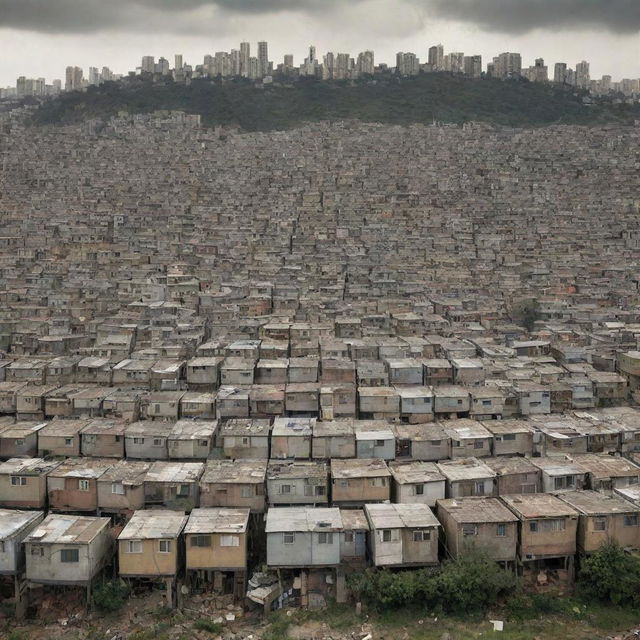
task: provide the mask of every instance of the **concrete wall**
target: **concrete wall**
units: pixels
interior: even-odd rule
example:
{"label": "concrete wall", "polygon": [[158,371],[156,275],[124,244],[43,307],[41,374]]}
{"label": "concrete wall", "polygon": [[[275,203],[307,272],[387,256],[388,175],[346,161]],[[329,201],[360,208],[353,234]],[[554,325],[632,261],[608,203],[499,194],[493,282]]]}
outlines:
{"label": "concrete wall", "polygon": [[269,456],[269,440],[268,436],[249,436],[249,445],[242,445],[243,436],[225,436],[223,439],[223,445],[225,456],[229,458],[254,459],[267,459]]}
{"label": "concrete wall", "polygon": [[99,482],[97,483],[98,503],[98,508],[106,510],[117,510],[119,511],[136,510],[144,508],[144,487],[142,484],[137,486],[124,485],[125,495],[114,494],[111,489],[112,485],[111,481],[107,482]]}
{"label": "concrete wall", "polygon": [[271,458],[282,459],[290,458],[309,459],[311,455],[311,436],[276,436],[271,438]]}
{"label": "concrete wall", "polygon": [[[568,555],[575,555],[576,551],[578,520],[577,516],[563,518],[566,529],[559,531],[531,531],[530,520],[526,520],[520,523],[520,555],[523,560],[527,554],[538,556],[558,557]],[[538,519],[540,530],[543,519]]]}
{"label": "concrete wall", "polygon": [[27,484],[23,486],[11,486],[11,475],[0,475],[0,506],[4,507],[21,508],[42,508],[46,506],[47,483],[46,476],[21,476],[27,478]]}
{"label": "concrete wall", "polygon": [[168,453],[166,441],[167,437],[161,437],[162,444],[157,446],[153,445],[154,437],[144,436],[144,442],[141,444],[134,444],[134,436],[126,436],[125,440],[126,454],[127,458],[155,460],[164,460],[168,459]]}
{"label": "concrete wall", "polygon": [[34,457],[37,455],[38,445],[38,437],[36,432],[23,438],[23,444],[16,444],[16,438],[0,437],[0,457],[4,458],[21,457]]}
{"label": "concrete wall", "polygon": [[142,553],[127,553],[128,540],[118,540],[119,575],[123,577],[132,576],[173,576],[177,574],[179,553],[178,546],[181,540],[171,539],[171,552],[162,554],[159,550],[159,540],[142,540]]}
{"label": "concrete wall", "polygon": [[238,538],[238,546],[221,546],[221,534],[211,533],[211,547],[197,547],[191,546],[193,535],[189,534],[185,536],[186,550],[186,569],[221,570],[245,570],[247,566],[247,533],[232,534]]}
{"label": "concrete wall", "polygon": [[[487,457],[491,456],[491,450],[492,438],[488,437],[484,438],[470,439],[472,438],[457,440],[455,435],[452,435],[451,441],[450,458]],[[475,442],[482,443],[482,448],[476,448]]]}
{"label": "concrete wall", "polygon": [[425,504],[431,507],[435,507],[437,499],[445,499],[445,480],[423,483],[418,483],[425,488],[422,495],[415,494],[416,484],[405,484],[401,485],[394,481],[394,497],[393,501],[396,503],[406,503]]}
{"label": "concrete wall", "polygon": [[632,549],[640,549],[640,526],[624,526],[624,514],[617,514],[613,515],[603,516],[607,520],[606,531],[597,531],[594,527],[595,521],[600,517],[596,516],[588,516],[580,515],[578,526],[578,548],[585,553],[592,553],[609,540],[616,542],[623,547],[628,547]]}
{"label": "concrete wall", "polygon": [[54,510],[79,511],[96,511],[98,507],[97,488],[97,482],[95,478],[87,478],[89,486],[87,491],[79,490],[79,478],[75,477],[71,478],[65,477],[53,477],[50,475],[47,479],[47,486],[49,501],[49,507]]}
{"label": "concrete wall", "polygon": [[213,435],[201,439],[207,441],[207,445],[200,445],[200,439],[187,440],[183,440],[171,438],[167,441],[169,459],[181,459],[188,460],[197,459],[206,460],[211,451],[214,437]]}
{"label": "concrete wall", "polygon": [[[207,483],[200,483],[200,507],[225,507],[250,508],[253,513],[264,513],[265,509],[265,496],[264,485],[261,483],[238,484],[224,483],[219,484]],[[242,497],[242,491],[243,487],[251,489],[251,497]]]}
{"label": "concrete wall", "polygon": [[46,455],[72,457],[80,455],[80,434],[77,433],[71,436],[72,442],[72,446],[66,446],[65,441],[66,437],[58,436],[44,436],[40,434],[38,438],[38,455],[44,457],[46,451]]}
{"label": "concrete wall", "polygon": [[349,478],[347,487],[342,485],[343,480],[339,479],[332,480],[332,502],[346,504],[351,503],[356,504],[360,504],[368,502],[381,502],[390,499],[390,490],[391,478],[386,478],[386,486],[374,486],[372,483],[373,478]]}
{"label": "concrete wall", "polygon": [[22,542],[44,519],[44,513],[40,513],[33,521],[10,537],[4,539],[4,553],[0,553],[0,574],[14,574],[23,567],[25,560],[24,546]]}
{"label": "concrete wall", "polygon": [[[324,505],[328,504],[328,479],[324,479],[320,486],[324,487],[324,491],[323,495],[316,495],[316,485],[312,485],[308,484],[307,478],[284,478],[280,479],[267,479],[267,494],[270,505],[287,505],[300,504],[305,505],[309,504]],[[288,484],[291,488],[290,493],[281,493],[281,487]]]}
{"label": "concrete wall", "polygon": [[83,456],[125,458],[125,440],[124,435],[105,434],[103,435],[93,435],[93,437],[87,437],[92,434],[81,434],[81,450]]}
{"label": "concrete wall", "polygon": [[356,446],[357,458],[365,459],[378,458],[378,459],[391,460],[395,459],[395,439],[384,439],[382,445],[376,445],[376,440],[372,439],[373,440],[356,440]]}
{"label": "concrete wall", "polygon": [[[111,542],[107,527],[88,544],[53,544],[41,545],[44,549],[44,556],[31,554],[31,548],[35,546],[41,546],[36,543],[27,543],[26,548],[27,579],[34,582],[49,583],[87,583],[101,568],[111,547]],[[79,552],[79,562],[75,563],[61,562],[61,550],[77,548]]]}
{"label": "concrete wall", "polygon": [[356,450],[355,439],[353,435],[350,436],[334,436],[314,437],[312,441],[312,457],[317,459],[344,458],[356,458]]}
{"label": "concrete wall", "polygon": [[[430,527],[432,528],[417,529],[407,528],[401,530],[402,540],[402,552],[403,556],[402,560],[403,564],[435,565],[438,564],[438,527]],[[414,531],[424,531],[423,535],[429,539],[418,541],[414,540]]]}

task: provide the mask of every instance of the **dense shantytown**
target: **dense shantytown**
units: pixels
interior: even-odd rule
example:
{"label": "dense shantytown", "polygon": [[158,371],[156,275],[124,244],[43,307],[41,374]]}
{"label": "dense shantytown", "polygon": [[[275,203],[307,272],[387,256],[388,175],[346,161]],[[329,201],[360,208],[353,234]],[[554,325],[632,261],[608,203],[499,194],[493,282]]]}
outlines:
{"label": "dense shantytown", "polygon": [[261,133],[201,127],[198,116],[165,112],[48,128],[27,127],[20,109],[0,115],[0,570],[3,594],[20,608],[52,589],[88,589],[106,571],[131,583],[160,584],[170,607],[192,588],[207,588],[269,608],[346,598],[345,578],[355,567],[432,567],[474,545],[527,580],[571,584],[577,554],[589,555],[611,538],[627,549],[640,549],[640,253],[640,126],[501,128],[481,124],[400,127],[350,122],[312,123],[296,130]]}

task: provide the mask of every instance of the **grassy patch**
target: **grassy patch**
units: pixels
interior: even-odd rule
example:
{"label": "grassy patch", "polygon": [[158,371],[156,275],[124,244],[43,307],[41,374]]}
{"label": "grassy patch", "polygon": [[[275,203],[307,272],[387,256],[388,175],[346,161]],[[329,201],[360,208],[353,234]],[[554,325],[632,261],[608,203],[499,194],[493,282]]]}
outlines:
{"label": "grassy patch", "polygon": [[213,622],[213,621],[205,619],[198,619],[193,625],[194,629],[206,631],[213,634],[218,634],[222,632],[224,628],[222,624]]}

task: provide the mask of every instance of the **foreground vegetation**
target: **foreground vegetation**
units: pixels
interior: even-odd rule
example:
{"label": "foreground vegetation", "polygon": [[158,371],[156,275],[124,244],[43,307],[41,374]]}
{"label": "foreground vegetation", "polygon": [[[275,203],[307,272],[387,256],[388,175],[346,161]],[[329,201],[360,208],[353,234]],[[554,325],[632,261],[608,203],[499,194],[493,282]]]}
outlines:
{"label": "foreground vegetation", "polygon": [[303,123],[324,120],[356,120],[405,125],[415,123],[484,121],[501,125],[530,126],[558,123],[587,125],[614,122],[631,122],[640,116],[640,106],[608,104],[585,105],[583,95],[546,85],[523,81],[477,80],[445,74],[425,74],[414,78],[399,79],[392,76],[353,84],[302,80],[288,86],[281,85],[256,88],[252,83],[239,80],[223,83],[200,79],[188,86],[175,84],[170,78],[160,83],[139,77],[130,78],[124,83],[111,82],[84,92],[65,93],[40,105],[33,118],[34,124],[53,124],[77,122],[90,118],[103,118],[125,111],[132,114],[168,109],[200,114],[204,125],[237,125],[247,131],[287,129]]}

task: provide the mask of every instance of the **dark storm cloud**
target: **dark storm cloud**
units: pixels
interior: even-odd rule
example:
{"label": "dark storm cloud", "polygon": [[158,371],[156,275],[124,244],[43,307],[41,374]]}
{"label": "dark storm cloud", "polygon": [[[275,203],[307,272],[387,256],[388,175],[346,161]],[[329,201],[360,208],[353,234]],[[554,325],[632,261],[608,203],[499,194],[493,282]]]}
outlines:
{"label": "dark storm cloud", "polygon": [[132,31],[147,31],[159,28],[181,31],[179,23],[172,22],[177,14],[188,14],[192,11],[206,7],[222,10],[228,14],[264,14],[282,11],[325,11],[331,6],[354,4],[354,0],[0,0],[0,27],[55,33],[71,33],[94,32],[124,27]]}
{"label": "dark storm cloud", "polygon": [[509,33],[523,33],[538,28],[555,30],[593,27],[619,33],[631,33],[640,31],[640,0],[413,0],[416,4],[425,6],[441,17],[472,23],[488,31],[495,31]]}
{"label": "dark storm cloud", "polygon": [[[232,15],[242,16],[274,13],[279,11],[312,12],[326,20],[332,20],[332,10],[352,7],[355,3],[367,8],[363,0],[0,0],[0,27],[55,33],[79,33],[118,29],[141,32],[159,30],[171,32],[183,31],[185,23],[194,11],[208,7],[219,18]],[[409,4],[418,9],[425,15],[472,23],[486,30],[510,33],[523,33],[538,28],[557,30],[593,27],[617,33],[631,33],[640,31],[640,0],[388,0],[388,6],[380,5],[370,12],[404,11]]]}

